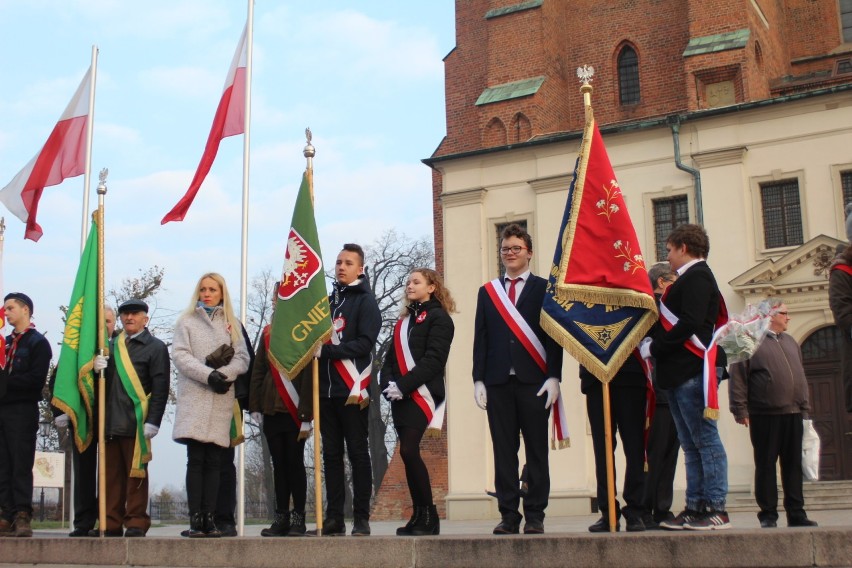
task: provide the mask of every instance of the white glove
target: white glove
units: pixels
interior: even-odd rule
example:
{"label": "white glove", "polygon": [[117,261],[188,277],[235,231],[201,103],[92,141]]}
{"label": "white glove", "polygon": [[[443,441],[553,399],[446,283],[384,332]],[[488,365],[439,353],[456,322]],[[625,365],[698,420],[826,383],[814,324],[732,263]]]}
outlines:
{"label": "white glove", "polygon": [[250,415],[252,421],[256,423],[259,427],[261,427],[263,422],[263,414],[260,412],[251,412]]}
{"label": "white glove", "polygon": [[640,354],[643,359],[648,359],[652,357],[650,348],[651,350],[652,339],[648,337],[645,337],[640,344]]}
{"label": "white glove", "polygon": [[312,355],[316,358],[320,358],[321,356],[322,349],[322,345],[319,345],[315,350],[314,355]]}
{"label": "white glove", "polygon": [[70,417],[66,414],[62,414],[54,418],[54,425],[59,428],[60,427],[67,427],[70,422]]}
{"label": "white glove", "polygon": [[391,381],[383,392],[389,400],[395,401],[398,400],[402,400],[404,397],[397,385],[395,381]]}
{"label": "white glove", "polygon": [[159,427],[155,425],[148,423],[144,423],[144,437],[149,440],[156,436],[159,430]]}
{"label": "white glove", "polygon": [[480,409],[485,410],[487,406],[487,395],[486,388],[483,381],[475,381],[474,386],[474,399],[476,404]]}
{"label": "white glove", "polygon": [[548,378],[544,383],[540,390],[538,391],[537,396],[541,396],[546,393],[547,397],[545,404],[545,409],[549,409],[559,397],[560,391],[560,387],[559,380],[555,378]]}
{"label": "white glove", "polygon": [[93,366],[94,371],[98,373],[106,368],[108,363],[108,357],[99,355],[96,355],[94,359]]}

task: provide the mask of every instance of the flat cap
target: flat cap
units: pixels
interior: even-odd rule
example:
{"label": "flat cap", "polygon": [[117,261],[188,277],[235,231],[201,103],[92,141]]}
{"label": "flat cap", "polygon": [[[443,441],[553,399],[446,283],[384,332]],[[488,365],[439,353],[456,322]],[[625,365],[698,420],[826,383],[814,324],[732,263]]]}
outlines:
{"label": "flat cap", "polygon": [[147,304],[142,300],[133,298],[128,300],[121,304],[118,308],[118,313],[120,314],[124,313],[143,312],[148,313],[149,308]]}

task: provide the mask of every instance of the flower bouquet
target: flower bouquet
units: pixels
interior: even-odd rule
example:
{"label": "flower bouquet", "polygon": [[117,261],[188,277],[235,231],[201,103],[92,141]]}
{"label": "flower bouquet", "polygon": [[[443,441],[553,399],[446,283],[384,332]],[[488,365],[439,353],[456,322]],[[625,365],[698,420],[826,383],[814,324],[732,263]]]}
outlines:
{"label": "flower bouquet", "polygon": [[744,361],[750,358],[755,352],[764,338],[770,322],[770,302],[765,300],[756,306],[749,304],[741,314],[731,315],[727,324],[719,330],[717,344],[725,351],[728,364]]}

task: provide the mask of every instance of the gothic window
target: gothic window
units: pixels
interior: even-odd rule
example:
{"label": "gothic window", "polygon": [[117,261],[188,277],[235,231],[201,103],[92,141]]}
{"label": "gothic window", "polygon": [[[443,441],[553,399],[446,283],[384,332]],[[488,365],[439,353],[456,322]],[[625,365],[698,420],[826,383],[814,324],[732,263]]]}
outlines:
{"label": "gothic window", "polygon": [[764,245],[766,249],[799,245],[803,244],[803,231],[800,200],[798,179],[789,179],[780,181],[760,184],[761,203],[762,207],[764,236]]}
{"label": "gothic window", "polygon": [[618,67],[620,104],[625,105],[639,104],[640,100],[640,88],[638,58],[635,50],[629,46],[624,46],[621,51],[618,57]]}
{"label": "gothic window", "polygon": [[689,223],[688,200],[687,195],[658,199],[653,200],[654,219],[655,241],[656,261],[661,262],[667,260],[666,240],[669,234],[678,226],[684,224]]}

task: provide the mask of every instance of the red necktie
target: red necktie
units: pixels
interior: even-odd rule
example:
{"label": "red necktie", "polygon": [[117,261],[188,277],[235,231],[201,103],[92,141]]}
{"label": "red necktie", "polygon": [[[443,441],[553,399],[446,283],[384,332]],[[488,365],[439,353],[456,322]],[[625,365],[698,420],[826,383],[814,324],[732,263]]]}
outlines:
{"label": "red necktie", "polygon": [[516,303],[516,285],[522,278],[513,278],[515,279],[508,278],[509,283],[508,298],[514,306]]}

